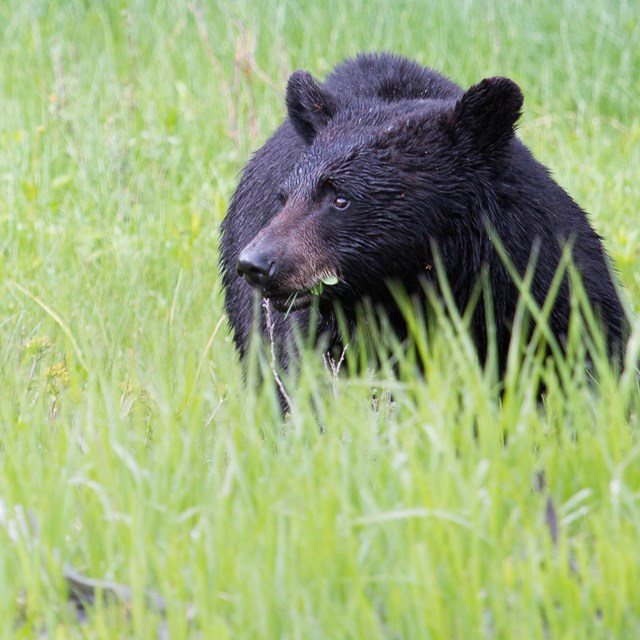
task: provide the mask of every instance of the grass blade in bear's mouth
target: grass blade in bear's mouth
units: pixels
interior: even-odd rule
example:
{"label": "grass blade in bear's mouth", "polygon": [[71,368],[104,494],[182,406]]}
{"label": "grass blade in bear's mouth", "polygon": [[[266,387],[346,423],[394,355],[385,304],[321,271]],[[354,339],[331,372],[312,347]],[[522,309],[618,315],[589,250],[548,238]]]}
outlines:
{"label": "grass blade in bear's mouth", "polygon": [[327,274],[320,279],[314,286],[309,289],[310,293],[317,296],[321,295],[323,291],[325,286],[332,286],[338,284],[339,280],[335,274]]}
{"label": "grass blade in bear's mouth", "polygon": [[290,295],[287,299],[285,303],[289,305],[285,313],[285,318],[288,316],[292,309],[298,296],[298,292],[294,292],[294,293]]}
{"label": "grass blade in bear's mouth", "polygon": [[339,280],[337,276],[334,274],[328,274],[321,278],[321,281],[324,285],[331,286],[338,284]]}

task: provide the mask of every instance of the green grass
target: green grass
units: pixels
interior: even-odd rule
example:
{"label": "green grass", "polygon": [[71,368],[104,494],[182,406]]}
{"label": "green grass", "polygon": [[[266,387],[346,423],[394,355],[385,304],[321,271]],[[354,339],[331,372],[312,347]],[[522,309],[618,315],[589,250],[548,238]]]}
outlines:
{"label": "green grass", "polygon": [[[620,381],[604,370],[597,385],[587,383],[577,360],[562,366],[563,386],[550,371],[545,405],[537,404],[528,384],[538,368],[514,372],[501,402],[492,379],[476,365],[465,333],[444,322],[431,342],[418,341],[427,358],[425,378],[381,372],[333,379],[316,356],[305,360],[290,419],[282,422],[272,387],[258,393],[246,388],[224,318],[217,266],[218,228],[242,165],[283,117],[282,95],[289,71],[303,67],[322,77],[338,60],[362,50],[388,49],[409,55],[466,85],[497,73],[515,78],[527,96],[520,136],[588,211],[616,264],[630,310],[640,310],[640,115],[640,21],[635,3],[616,0],[565,0],[543,4],[521,0],[449,1],[208,2],[194,13],[185,2],[7,1],[0,9],[0,638],[154,638],[159,627],[175,638],[542,638],[635,638],[640,634],[640,394],[631,368]],[[125,583],[134,590],[130,608],[98,602],[82,625],[68,604],[63,569],[67,563],[87,576]],[[168,604],[165,618],[146,603],[147,588],[162,595]],[[636,323],[631,355],[640,350],[640,326]]]}

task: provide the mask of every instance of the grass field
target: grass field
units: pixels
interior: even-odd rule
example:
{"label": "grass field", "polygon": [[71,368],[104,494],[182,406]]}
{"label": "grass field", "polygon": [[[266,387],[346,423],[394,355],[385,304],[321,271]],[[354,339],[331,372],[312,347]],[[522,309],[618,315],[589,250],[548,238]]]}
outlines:
{"label": "grass field", "polygon": [[[432,341],[420,344],[428,359],[424,378],[384,373],[334,378],[317,357],[308,357],[295,390],[293,415],[282,421],[272,388],[258,393],[245,386],[223,313],[220,280],[217,273],[218,229],[242,165],[283,117],[283,91],[289,72],[302,67],[321,77],[339,60],[360,51],[384,49],[409,55],[467,86],[489,75],[509,75],[521,85],[527,100],[519,134],[591,216],[616,265],[631,314],[640,310],[640,13],[632,0],[560,0],[551,4],[518,0],[397,0],[224,2],[7,0],[0,7],[0,638],[52,638],[505,639],[640,638],[640,392],[631,367],[619,379],[604,370],[597,385],[587,383],[577,360],[560,366],[563,385],[550,373],[544,406],[531,395],[531,370],[514,371],[502,400],[475,361],[465,334],[446,322]],[[88,577],[126,584],[132,591],[127,603],[98,598],[82,622],[68,599],[65,565]],[[640,353],[640,326],[636,321],[630,359]],[[162,612],[145,595],[150,590],[166,599]]]}

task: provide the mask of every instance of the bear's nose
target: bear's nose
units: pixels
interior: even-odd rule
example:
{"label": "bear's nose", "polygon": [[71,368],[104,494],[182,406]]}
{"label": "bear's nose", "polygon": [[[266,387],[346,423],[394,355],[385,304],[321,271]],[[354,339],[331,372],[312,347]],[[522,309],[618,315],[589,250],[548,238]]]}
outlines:
{"label": "bear's nose", "polygon": [[273,279],[276,271],[276,265],[274,260],[266,253],[245,248],[240,255],[236,267],[237,273],[245,278],[250,285],[256,287],[258,286],[265,289]]}

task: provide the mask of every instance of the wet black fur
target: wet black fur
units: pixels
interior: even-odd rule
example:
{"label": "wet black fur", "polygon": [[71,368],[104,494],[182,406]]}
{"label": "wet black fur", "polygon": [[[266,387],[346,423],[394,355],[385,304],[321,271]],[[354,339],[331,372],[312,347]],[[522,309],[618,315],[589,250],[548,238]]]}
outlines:
{"label": "wet black fur", "polygon": [[[581,274],[590,302],[602,321],[612,351],[620,346],[625,330],[625,317],[601,240],[589,224],[587,216],[513,134],[524,99],[518,85],[505,78],[489,78],[465,91],[439,74],[403,58],[386,54],[361,55],[338,66],[321,85],[305,72],[295,72],[289,80],[286,99],[288,118],[247,164],[223,223],[221,265],[226,295],[226,308],[241,357],[246,355],[257,293],[235,272],[239,253],[249,245],[273,255],[282,274],[301,267],[300,262],[328,259],[340,277],[339,285],[326,288],[319,305],[318,327],[334,348],[340,345],[333,304],[338,299],[349,322],[354,320],[358,303],[366,298],[389,313],[394,329],[402,338],[405,328],[386,283],[399,281],[410,294],[423,295],[424,279],[436,280],[433,246],[437,248],[458,308],[465,309],[482,269],[488,272],[494,301],[495,332],[500,364],[504,364],[519,293],[494,247],[488,229],[494,229],[514,266],[523,274],[538,251],[531,293],[539,304],[543,304],[566,243],[572,243],[572,257]],[[287,314],[274,310],[276,342],[280,345],[288,343],[293,324],[308,325],[309,308]],[[563,282],[549,324],[560,340],[568,332],[570,287]],[[483,312],[479,309],[472,326],[480,355],[486,354],[487,340]],[[284,208],[304,226],[288,225],[285,234],[276,221]],[[294,254],[301,235],[313,238],[304,255]],[[330,206],[336,196],[347,198],[351,204],[343,212]],[[277,273],[271,288],[260,292],[266,296],[281,295]],[[286,350],[280,350],[282,364],[286,366]]]}

